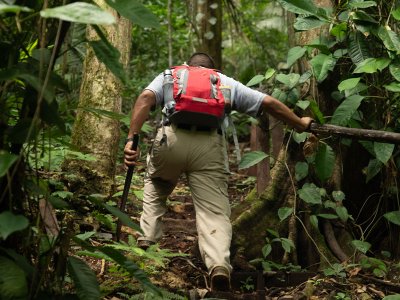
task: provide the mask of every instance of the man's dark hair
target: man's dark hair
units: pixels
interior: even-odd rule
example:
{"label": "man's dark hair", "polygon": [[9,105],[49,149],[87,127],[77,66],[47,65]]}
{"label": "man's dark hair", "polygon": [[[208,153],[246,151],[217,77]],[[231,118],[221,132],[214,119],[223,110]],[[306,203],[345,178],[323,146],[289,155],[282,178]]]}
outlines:
{"label": "man's dark hair", "polygon": [[188,65],[191,66],[201,66],[207,68],[211,68],[211,69],[215,68],[215,64],[214,61],[211,56],[205,53],[201,52],[197,52],[193,54],[192,54],[188,61]]}

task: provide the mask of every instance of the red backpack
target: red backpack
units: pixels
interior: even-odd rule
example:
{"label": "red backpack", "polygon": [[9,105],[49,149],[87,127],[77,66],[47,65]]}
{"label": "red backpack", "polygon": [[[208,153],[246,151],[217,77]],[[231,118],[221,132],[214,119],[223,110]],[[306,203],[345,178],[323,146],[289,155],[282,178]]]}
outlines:
{"label": "red backpack", "polygon": [[164,81],[163,85],[164,95],[164,107],[163,112],[171,123],[213,127],[215,128],[219,126],[225,115],[225,102],[230,102],[229,95],[222,91],[220,77],[216,70],[200,67],[183,65],[169,69],[164,72]]}

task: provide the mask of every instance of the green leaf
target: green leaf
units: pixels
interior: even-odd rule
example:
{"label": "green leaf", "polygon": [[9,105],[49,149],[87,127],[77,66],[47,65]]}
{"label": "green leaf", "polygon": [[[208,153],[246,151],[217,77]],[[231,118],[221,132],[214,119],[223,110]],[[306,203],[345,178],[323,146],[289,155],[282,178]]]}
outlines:
{"label": "green leaf", "polygon": [[305,183],[301,189],[298,192],[300,198],[307,203],[312,204],[322,204],[321,197],[318,187],[314,185],[316,184],[310,183]]}
{"label": "green leaf", "polygon": [[292,248],[293,249],[295,249],[295,245],[294,245],[293,241],[287,238],[281,238],[281,242],[282,248],[283,248],[285,252],[290,253],[291,253]]}
{"label": "green leaf", "polygon": [[96,41],[89,41],[90,46],[92,47],[98,59],[105,64],[108,69],[118,78],[124,83],[126,83],[126,79],[127,77],[121,62],[120,61],[120,54],[118,50],[107,41],[103,39]]}
{"label": "green leaf", "polygon": [[122,223],[127,226],[137,231],[142,232],[139,225],[135,224],[128,215],[123,212],[117,208],[104,203],[102,205],[112,214],[121,220]]}
{"label": "green leaf", "polygon": [[28,285],[26,279],[26,275],[24,271],[13,261],[3,256],[0,256],[0,291],[1,299],[28,299]]}
{"label": "green leaf", "polygon": [[283,221],[293,213],[293,208],[289,207],[282,207],[278,209],[278,216],[281,222],[282,221]]}
{"label": "green leaf", "polygon": [[339,206],[335,208],[336,212],[336,213],[343,222],[347,222],[347,221],[349,217],[349,215],[346,207],[342,206]]}
{"label": "green leaf", "polygon": [[398,55],[400,52],[400,40],[396,32],[393,31],[389,28],[384,26],[380,26],[378,30],[378,34],[379,38],[383,41],[386,48],[387,49],[391,51],[395,51]]}
{"label": "green leaf", "polygon": [[307,163],[305,162],[297,162],[295,166],[295,177],[297,181],[299,181],[305,178],[308,174],[309,168]]}
{"label": "green leaf", "polygon": [[398,93],[400,92],[400,83],[398,82],[393,82],[388,85],[384,85],[385,89],[391,92]]}
{"label": "green leaf", "polygon": [[332,175],[335,163],[335,156],[333,151],[331,147],[328,145],[324,143],[319,143],[315,159],[315,169],[317,177],[322,181],[325,181],[331,177]]}
{"label": "green leaf", "polygon": [[320,9],[316,6],[315,6],[313,2],[306,0],[278,0],[278,3],[280,3],[284,9],[285,9],[296,14],[301,14],[310,15],[310,14],[316,17],[324,19],[328,19],[326,12]]}
{"label": "green leaf", "polygon": [[384,216],[388,221],[392,223],[400,226],[400,211],[391,211],[393,212],[389,212],[385,214],[384,215]]}
{"label": "green leaf", "polygon": [[355,1],[350,1],[348,5],[352,8],[366,8],[370,7],[375,6],[377,5],[375,1],[365,1],[361,2]]}
{"label": "green leaf", "polygon": [[398,63],[392,63],[389,65],[389,69],[392,76],[398,81],[400,81],[400,64]]}
{"label": "green leaf", "polygon": [[41,17],[46,18],[55,18],[71,22],[89,24],[98,24],[109,25],[115,23],[115,19],[112,14],[103,10],[95,5],[83,2],[76,2],[62,6],[59,6],[54,8],[50,8],[40,11]]}
{"label": "green leaf", "polygon": [[245,153],[243,156],[240,162],[238,167],[239,169],[243,169],[248,168],[258,163],[269,156],[265,153],[261,151],[251,151],[253,152]]}
{"label": "green leaf", "polygon": [[358,11],[352,12],[351,11],[350,15],[355,22],[359,21],[366,22],[374,24],[376,24],[378,23],[372,16],[361,10],[356,10]]}
{"label": "green leaf", "polygon": [[306,48],[297,46],[290,49],[288,53],[287,63],[288,67],[292,66],[295,62],[307,52],[307,50]]}
{"label": "green leaf", "polygon": [[269,233],[274,237],[279,238],[279,233],[275,230],[271,229],[267,229],[268,234]]}
{"label": "green leaf", "polygon": [[155,15],[147,8],[137,0],[106,0],[106,3],[116,10],[120,14],[126,18],[132,21],[133,23],[143,27],[159,28],[160,24],[158,19],[156,15]]}
{"label": "green leaf", "polygon": [[394,148],[394,144],[393,144],[374,142],[374,151],[377,159],[380,161],[384,164],[391,158]]}
{"label": "green leaf", "polygon": [[280,89],[276,88],[275,87],[271,96],[275,98],[284,103],[287,101],[287,97],[288,97],[286,93]]}
{"label": "green leaf", "polygon": [[341,191],[339,190],[337,191],[333,191],[332,194],[333,199],[338,202],[342,202],[345,198],[345,194]]}
{"label": "green leaf", "polygon": [[398,7],[394,10],[393,10],[391,14],[392,14],[392,15],[396,20],[400,20],[400,7]]}
{"label": "green leaf", "polygon": [[369,249],[371,248],[371,244],[367,242],[359,240],[354,240],[350,242],[357,250],[365,254],[366,254]]}
{"label": "green leaf", "polygon": [[353,72],[354,73],[374,73],[378,71],[382,71],[384,69],[390,64],[391,60],[388,58],[367,58],[367,59],[359,63],[356,68]]}
{"label": "green leaf", "polygon": [[22,11],[23,12],[32,12],[33,10],[28,7],[24,6],[14,5],[0,4],[0,15],[6,13],[18,13]]}
{"label": "green leaf", "polygon": [[307,138],[309,134],[306,132],[301,133],[295,132],[294,132],[292,136],[294,141],[299,144],[305,141]]}
{"label": "green leaf", "polygon": [[333,57],[336,59],[338,59],[344,56],[348,53],[348,49],[338,49],[333,53]]}
{"label": "green leaf", "polygon": [[346,126],[349,122],[354,113],[356,112],[360,105],[362,100],[364,99],[364,97],[359,95],[352,95],[344,100],[335,111],[333,115],[331,120],[331,124],[342,126]]}
{"label": "green leaf", "polygon": [[[345,41],[344,40],[347,35],[348,27],[347,28],[347,23],[343,22],[339,24],[334,26],[333,27],[330,32],[331,34],[337,38],[337,40],[341,41]],[[344,54],[340,55],[341,56]]]}
{"label": "green leaf", "polygon": [[10,154],[6,152],[0,151],[0,178],[6,175],[8,170],[12,165],[18,158],[18,156],[13,154]]}
{"label": "green leaf", "polygon": [[345,96],[346,98],[356,94],[360,94],[362,92],[367,90],[368,88],[368,86],[361,82],[359,82],[354,88],[347,90],[345,90]]}
{"label": "green leaf", "polygon": [[312,29],[318,28],[322,26],[322,25],[329,24],[325,21],[314,17],[297,17],[295,23],[293,24],[294,28],[298,31],[306,31]]}
{"label": "green leaf", "polygon": [[89,231],[91,232],[87,232],[80,234],[76,235],[76,238],[78,238],[82,240],[86,240],[90,238],[91,237],[97,233],[94,231]]}
{"label": "green leaf", "polygon": [[342,91],[351,89],[355,87],[359,83],[361,78],[359,77],[355,78],[352,78],[344,80],[338,85],[338,90],[342,92]]}
{"label": "green leaf", "polygon": [[366,39],[360,32],[356,31],[357,32],[352,32],[349,36],[349,45],[348,47],[349,51],[349,55],[354,64],[358,64],[370,57],[367,44]]}
{"label": "green leaf", "polygon": [[302,101],[297,101],[296,106],[300,107],[302,110],[306,110],[310,105],[310,101],[306,100]]}
{"label": "green leaf", "polygon": [[264,76],[264,79],[267,80],[272,77],[275,73],[276,71],[274,69],[270,68],[268,68]]}
{"label": "green leaf", "polygon": [[313,57],[310,61],[310,63],[313,69],[314,74],[318,82],[323,82],[321,81],[325,80],[328,75],[329,71],[332,71],[335,66],[336,62],[336,59],[331,55],[321,54],[316,55],[318,56]]}
{"label": "green leaf", "polygon": [[23,230],[28,227],[29,223],[28,219],[22,215],[15,215],[11,212],[9,211],[5,211],[0,214],[0,237],[4,240],[11,234],[17,231],[19,231]]}
{"label": "green leaf", "polygon": [[325,124],[326,122],[324,116],[320,110],[318,105],[316,101],[315,100],[311,100],[313,101],[310,101],[310,108],[313,114],[317,121],[321,124]]}
{"label": "green leaf", "polygon": [[109,247],[97,247],[97,249],[105,254],[112,259],[122,267],[126,270],[140,282],[144,288],[152,293],[161,297],[161,293],[159,289],[149,280],[145,272],[141,269],[132,261],[126,257],[118,251],[113,249]]}
{"label": "green leaf", "polygon": [[253,86],[258,84],[262,82],[265,78],[263,75],[257,75],[253,77],[246,85],[247,86]]}
{"label": "green leaf", "polygon": [[285,85],[290,89],[291,89],[296,86],[300,78],[300,75],[296,73],[292,73],[288,74],[280,74],[276,75],[276,80],[277,80]]}
{"label": "green leaf", "polygon": [[317,214],[317,216],[325,219],[337,219],[338,217],[337,215],[331,214]]}
{"label": "green leaf", "polygon": [[101,298],[100,288],[95,274],[89,266],[85,262],[78,258],[71,256],[68,259],[68,271],[74,283],[77,294],[80,299],[97,300]]}
{"label": "green leaf", "polygon": [[308,79],[309,80],[312,76],[313,75],[311,70],[307,70],[306,72],[302,74],[299,80],[299,84],[305,83]]}
{"label": "green leaf", "polygon": [[80,107],[78,108],[89,112],[90,112],[99,117],[102,116],[104,116],[114,120],[118,120],[119,121],[125,118],[126,116],[126,115],[115,112],[110,111],[106,110],[98,109],[90,107]]}
{"label": "green leaf", "polygon": [[383,166],[382,162],[381,162],[377,159],[371,159],[369,162],[367,169],[366,181],[367,183],[380,172]]}
{"label": "green leaf", "polygon": [[265,258],[271,253],[272,249],[272,245],[270,244],[266,244],[262,249],[262,253],[264,258]]}

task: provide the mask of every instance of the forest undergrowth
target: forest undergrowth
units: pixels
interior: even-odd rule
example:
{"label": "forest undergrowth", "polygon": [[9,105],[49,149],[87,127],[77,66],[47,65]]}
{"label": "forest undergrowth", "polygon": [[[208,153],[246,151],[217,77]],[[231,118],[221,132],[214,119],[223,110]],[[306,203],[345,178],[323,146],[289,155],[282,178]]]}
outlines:
{"label": "forest undergrowth", "polygon": [[[97,221],[91,224],[97,229],[88,239],[93,246],[107,245],[122,251],[148,274],[151,281],[162,290],[162,299],[350,299],[400,299],[400,270],[395,262],[384,262],[377,259],[368,261],[370,265],[359,266],[348,264],[333,264],[331,268],[326,267],[317,272],[304,269],[298,266],[286,266],[276,262],[274,271],[263,271],[258,264],[254,264],[241,255],[232,254],[232,290],[228,293],[210,292],[209,277],[198,250],[194,208],[184,175],[167,201],[168,210],[163,219],[164,225],[164,234],[159,243],[144,251],[137,246],[136,241],[139,233],[126,226],[122,226],[121,240],[117,243],[113,239],[112,231],[100,224],[94,225]],[[154,294],[144,291],[139,283],[123,269],[105,257],[93,255],[77,248],[76,254],[86,261],[96,273],[104,299],[158,299]],[[246,197],[255,186],[255,178],[247,175],[245,171],[238,171],[235,160],[231,158],[231,175],[229,181],[229,195],[232,207],[244,201]],[[136,170],[127,207],[127,212],[135,222],[139,224],[142,192],[142,178],[146,169],[142,164]],[[121,166],[118,178],[118,190],[123,189],[124,170]],[[375,274],[379,268],[386,273],[384,279]]]}

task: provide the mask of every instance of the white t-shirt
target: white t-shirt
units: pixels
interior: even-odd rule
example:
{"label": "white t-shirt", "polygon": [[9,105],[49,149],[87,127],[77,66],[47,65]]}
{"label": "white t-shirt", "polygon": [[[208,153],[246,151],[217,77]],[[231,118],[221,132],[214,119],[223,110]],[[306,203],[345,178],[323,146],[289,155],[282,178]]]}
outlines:
{"label": "white t-shirt", "polygon": [[[221,73],[219,73],[221,81],[221,85],[228,86],[231,88],[231,96],[232,108],[237,111],[243,113],[247,114],[251,116],[256,117],[259,111],[262,101],[266,94],[260,92],[252,89],[233,79]],[[145,89],[152,91],[156,96],[156,105],[163,105],[163,90],[162,86],[163,82],[163,73],[160,73]]]}

